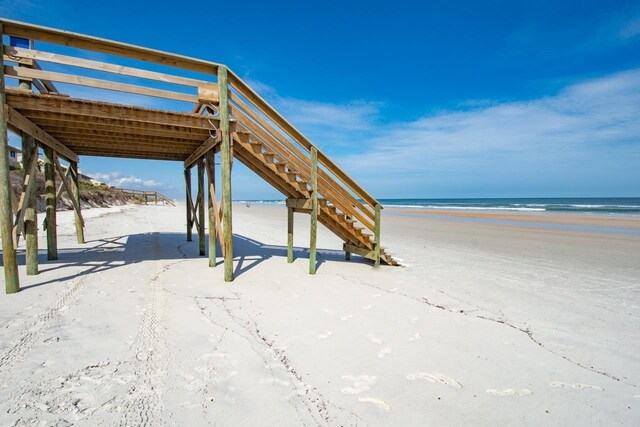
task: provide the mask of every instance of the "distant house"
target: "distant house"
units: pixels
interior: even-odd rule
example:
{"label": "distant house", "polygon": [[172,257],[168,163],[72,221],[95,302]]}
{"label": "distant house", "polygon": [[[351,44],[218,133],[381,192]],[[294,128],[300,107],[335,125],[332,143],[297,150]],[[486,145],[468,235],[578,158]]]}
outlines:
{"label": "distant house", "polygon": [[7,146],[8,153],[9,169],[22,169],[22,150],[11,146]]}

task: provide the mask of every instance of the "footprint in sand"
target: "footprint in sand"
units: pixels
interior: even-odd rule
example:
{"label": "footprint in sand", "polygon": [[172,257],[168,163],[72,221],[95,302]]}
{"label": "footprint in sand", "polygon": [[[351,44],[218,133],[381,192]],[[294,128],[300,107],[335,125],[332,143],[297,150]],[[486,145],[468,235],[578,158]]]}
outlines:
{"label": "footprint in sand", "polygon": [[560,388],[586,389],[590,389],[602,391],[604,390],[603,388],[599,386],[579,383],[567,383],[559,381],[555,381],[550,383],[551,387]]}
{"label": "footprint in sand", "polygon": [[350,319],[353,318],[353,315],[349,314],[350,315],[345,315],[340,317],[341,322],[342,321],[345,321]]}
{"label": "footprint in sand", "polygon": [[323,340],[321,339],[326,339],[332,335],[332,331],[324,331],[326,332],[317,335],[317,338]]}
{"label": "footprint in sand", "polygon": [[508,388],[503,390],[489,389],[487,390],[487,394],[498,396],[511,396],[516,397],[532,395],[532,391],[528,389],[515,390],[515,389]]}
{"label": "footprint in sand", "polygon": [[409,380],[423,379],[433,383],[438,383],[446,385],[458,390],[462,389],[463,385],[458,381],[454,379],[443,374],[437,373],[417,372],[419,373],[410,374],[405,377]]}
{"label": "footprint in sand", "polygon": [[420,320],[420,317],[416,317],[418,316],[414,317],[411,319],[411,323],[415,324],[416,323]]}
{"label": "footprint in sand", "polygon": [[374,294],[370,297],[373,298],[378,298],[382,295],[380,294]]}
{"label": "footprint in sand", "polygon": [[393,288],[389,290],[389,292],[393,293],[397,292],[397,288]]}
{"label": "footprint in sand", "polygon": [[332,316],[334,313],[328,309],[323,309],[322,311],[326,314]]}
{"label": "footprint in sand", "polygon": [[359,394],[365,391],[369,390],[370,386],[376,383],[378,377],[366,375],[355,376],[353,375],[345,375],[341,377],[343,381],[352,383],[352,387],[345,387],[340,390],[342,394],[352,395]]}
{"label": "footprint in sand", "polygon": [[368,310],[372,308],[372,305],[368,304],[370,305],[366,305],[361,308],[364,310]]}
{"label": "footprint in sand", "polygon": [[378,354],[379,359],[380,358],[384,358],[387,355],[393,353],[393,351],[392,349],[388,347],[383,347]]}
{"label": "footprint in sand", "polygon": [[378,338],[371,334],[370,333],[367,337],[372,343],[377,344],[381,344],[383,343],[382,339]]}
{"label": "footprint in sand", "polygon": [[411,337],[408,338],[409,343],[410,342],[414,342],[420,339],[421,337],[421,336],[418,332]]}
{"label": "footprint in sand", "polygon": [[359,396],[358,401],[364,403],[370,403],[375,405],[376,406],[382,411],[388,412],[390,410],[390,406],[384,401],[383,400],[371,397],[360,397]]}

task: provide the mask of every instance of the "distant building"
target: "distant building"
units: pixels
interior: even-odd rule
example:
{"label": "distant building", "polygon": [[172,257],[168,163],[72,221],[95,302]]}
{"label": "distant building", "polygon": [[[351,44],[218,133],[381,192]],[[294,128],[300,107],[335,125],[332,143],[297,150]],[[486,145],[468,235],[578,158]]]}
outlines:
{"label": "distant building", "polygon": [[22,150],[11,146],[7,146],[8,153],[9,169],[22,169]]}

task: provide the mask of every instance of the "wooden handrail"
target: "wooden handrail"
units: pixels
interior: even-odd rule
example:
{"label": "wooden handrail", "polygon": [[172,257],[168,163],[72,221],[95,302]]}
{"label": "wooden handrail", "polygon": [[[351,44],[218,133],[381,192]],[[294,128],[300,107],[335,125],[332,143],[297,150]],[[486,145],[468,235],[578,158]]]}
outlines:
{"label": "wooden handrail", "polygon": [[88,50],[134,59],[180,68],[203,73],[215,75],[220,64],[212,62],[129,44],[86,35],[2,18],[0,22],[3,26],[3,34],[30,39]]}
{"label": "wooden handrail", "polygon": [[[292,138],[310,152],[315,145],[309,140],[262,98],[231,70],[229,70],[229,82],[236,91],[255,106],[260,111],[288,134]],[[318,149],[318,161],[360,197],[372,207],[380,203],[354,181],[322,152]]]}

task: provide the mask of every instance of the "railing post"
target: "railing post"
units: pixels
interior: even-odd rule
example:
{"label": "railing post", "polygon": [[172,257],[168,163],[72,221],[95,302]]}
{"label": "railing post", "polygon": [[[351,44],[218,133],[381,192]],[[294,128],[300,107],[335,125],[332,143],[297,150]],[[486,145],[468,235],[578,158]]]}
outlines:
{"label": "railing post", "polygon": [[213,198],[215,196],[210,189],[215,188],[215,154],[213,149],[205,153],[205,167],[207,168],[208,196],[209,239],[208,241],[209,245],[209,267],[216,267],[216,251],[217,231],[215,223],[215,216]]}
{"label": "railing post", "polygon": [[187,167],[184,171],[185,181],[186,208],[186,213],[187,241],[192,241],[192,227],[193,223],[192,219],[191,202],[191,168]]}
{"label": "railing post", "polygon": [[293,248],[293,244],[294,222],[294,212],[293,208],[289,207],[287,209],[287,228],[288,232],[287,245],[287,262],[292,263],[294,259]]}
{"label": "railing post", "polygon": [[54,151],[48,146],[43,147],[44,153],[44,165],[45,187],[46,209],[46,223],[47,245],[47,256],[48,260],[58,260],[57,241],[57,219],[56,208],[57,206],[55,180]]}
{"label": "railing post", "polygon": [[224,257],[224,277],[225,281],[233,281],[233,249],[232,216],[231,189],[231,139],[229,123],[228,80],[228,72],[226,66],[218,66],[218,73],[219,101],[219,108],[220,128],[222,140],[221,144],[222,184],[222,191],[223,241],[225,246]]}
{"label": "railing post", "polygon": [[311,185],[312,189],[311,196],[311,213],[310,236],[310,255],[309,274],[315,274],[316,270],[316,250],[317,228],[318,206],[318,196],[317,173],[318,152],[316,147],[314,145],[311,149]]}
{"label": "railing post", "polygon": [[[13,227],[13,213],[11,207],[11,192],[12,192],[9,175],[8,146],[7,124],[5,112],[4,65],[2,55],[0,55],[0,138],[2,138],[0,150],[0,223],[2,238],[2,246],[6,293],[8,294],[20,291],[17,263],[16,255],[16,251],[13,246],[12,225]],[[0,22],[0,39],[1,41],[3,31],[2,25]]]}
{"label": "railing post", "polygon": [[204,165],[203,158],[200,158],[197,163],[197,182],[198,190],[197,194],[198,212],[198,224],[199,252],[200,257],[205,255],[205,229],[204,218],[205,214],[204,197]]}
{"label": "railing post", "polygon": [[375,228],[374,233],[375,255],[375,266],[380,266],[381,250],[380,242],[381,214],[381,205],[376,203],[375,208]]}
{"label": "railing post", "polygon": [[[81,205],[79,182],[78,167],[77,162],[70,161],[68,167],[70,168],[71,180],[72,183],[71,188],[73,194],[71,196],[76,200],[78,209],[80,209]],[[80,216],[80,212],[75,212],[74,214],[77,238],[77,242],[80,244],[85,244],[84,227],[82,217]]]}

